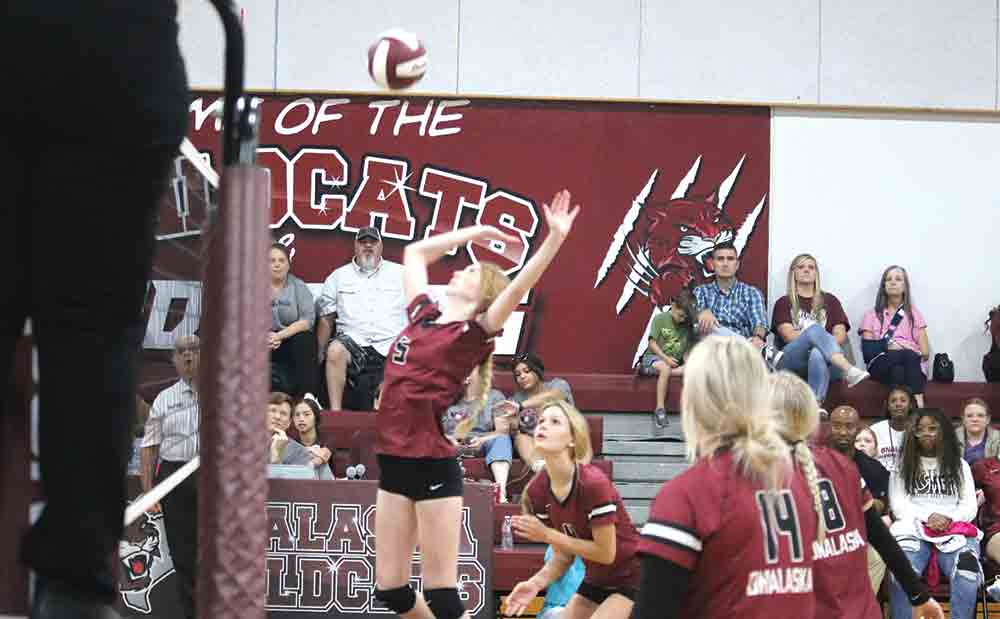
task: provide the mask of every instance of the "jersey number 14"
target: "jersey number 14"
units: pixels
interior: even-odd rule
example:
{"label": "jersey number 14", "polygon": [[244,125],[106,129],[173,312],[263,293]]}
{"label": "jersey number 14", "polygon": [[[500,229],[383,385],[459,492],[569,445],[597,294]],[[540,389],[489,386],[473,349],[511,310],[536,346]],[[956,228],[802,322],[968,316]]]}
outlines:
{"label": "jersey number 14", "polygon": [[[804,542],[798,515],[792,492],[786,488],[777,492],[758,491],[756,495],[757,505],[760,511],[764,533],[764,548],[767,562],[771,564],[779,562],[780,537],[787,537],[792,562],[801,562],[804,558]],[[827,532],[834,532],[845,528],[846,522],[831,480],[823,478],[818,481],[820,500]]]}

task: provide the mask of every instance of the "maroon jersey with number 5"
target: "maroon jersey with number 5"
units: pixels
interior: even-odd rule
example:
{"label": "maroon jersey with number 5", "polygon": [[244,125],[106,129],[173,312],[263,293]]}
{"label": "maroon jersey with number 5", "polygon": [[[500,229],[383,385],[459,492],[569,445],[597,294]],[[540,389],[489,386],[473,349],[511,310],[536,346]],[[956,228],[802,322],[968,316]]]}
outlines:
{"label": "maroon jersey with number 5", "polygon": [[639,583],[638,549],[638,534],[625,509],[619,494],[611,481],[599,468],[590,464],[579,464],[576,469],[571,491],[563,501],[559,501],[551,492],[551,481],[545,469],[533,478],[526,489],[532,509],[537,517],[545,524],[567,535],[581,539],[593,540],[592,527],[615,524],[616,550],[615,560],[610,564],[602,564],[584,559],[585,569],[584,581],[595,586],[605,588],[637,588]]}
{"label": "maroon jersey with number 5", "polygon": [[797,469],[786,488],[773,493],[763,490],[760,484],[742,475],[729,452],[721,451],[712,458],[700,460],[680,475],[665,483],[654,500],[647,523],[642,528],[639,552],[667,560],[692,572],[686,603],[678,616],[705,619],[738,617],[742,619],[808,618],[814,616],[815,606],[811,544],[816,537],[816,519],[812,498],[803,476]]}
{"label": "maroon jersey with number 5", "polygon": [[463,389],[464,380],[474,368],[486,360],[494,350],[494,336],[488,333],[474,320],[443,323],[434,322],[442,313],[426,294],[420,294],[409,304],[407,325],[390,348],[386,359],[380,405],[377,415],[376,453],[401,457],[443,458],[456,456],[456,448],[445,438],[441,425],[441,417]]}

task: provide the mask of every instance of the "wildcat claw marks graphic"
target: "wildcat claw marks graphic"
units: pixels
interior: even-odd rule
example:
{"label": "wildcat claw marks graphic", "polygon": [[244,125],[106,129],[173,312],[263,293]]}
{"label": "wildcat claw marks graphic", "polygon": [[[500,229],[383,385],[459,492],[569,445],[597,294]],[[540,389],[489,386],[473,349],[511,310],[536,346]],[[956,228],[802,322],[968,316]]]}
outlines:
{"label": "wildcat claw marks graphic", "polygon": [[119,543],[119,557],[122,564],[119,588],[124,605],[130,609],[148,615],[152,610],[150,599],[152,591],[157,584],[175,571],[169,552],[169,548],[164,545],[165,533],[162,513],[143,515],[140,525],[129,527],[126,533],[127,538]]}
{"label": "wildcat claw marks graphic", "polygon": [[[598,271],[594,287],[601,285],[624,250],[628,253],[630,260],[621,294],[615,308],[619,316],[637,291],[650,300],[654,309],[650,321],[681,291],[706,282],[714,275],[711,252],[719,244],[732,243],[741,257],[766,203],[767,193],[763,195],[737,228],[724,211],[726,204],[747,158],[744,154],[728,176],[706,195],[698,195],[691,189],[698,177],[702,159],[700,154],[666,201],[649,199],[655,188],[659,170],[654,170],[640,192],[635,197],[615,235]],[[647,346],[644,333],[636,354],[636,361]]]}

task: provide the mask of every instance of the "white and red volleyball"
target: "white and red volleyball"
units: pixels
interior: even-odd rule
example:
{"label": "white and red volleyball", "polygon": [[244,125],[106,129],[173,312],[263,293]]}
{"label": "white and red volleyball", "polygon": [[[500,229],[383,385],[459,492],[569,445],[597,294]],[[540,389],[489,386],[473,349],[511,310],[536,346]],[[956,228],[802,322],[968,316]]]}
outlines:
{"label": "white and red volleyball", "polygon": [[426,50],[416,34],[400,28],[394,28],[381,33],[368,50],[368,71],[373,80],[381,87],[394,90],[408,88],[421,79],[425,73],[427,66]]}

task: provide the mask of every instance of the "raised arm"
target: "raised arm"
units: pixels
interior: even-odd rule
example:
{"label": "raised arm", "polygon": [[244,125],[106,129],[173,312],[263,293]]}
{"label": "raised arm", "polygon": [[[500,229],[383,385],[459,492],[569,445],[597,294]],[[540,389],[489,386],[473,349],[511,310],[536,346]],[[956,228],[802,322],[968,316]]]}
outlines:
{"label": "raised arm", "polygon": [[517,238],[507,234],[491,226],[470,226],[430,237],[407,245],[404,250],[403,263],[403,279],[405,303],[408,307],[415,297],[427,290],[428,284],[427,267],[438,260],[453,248],[471,241],[483,243],[495,240],[511,243],[517,242]]}
{"label": "raised arm", "polygon": [[492,303],[479,321],[487,333],[494,333],[500,330],[505,322],[524,296],[538,281],[559,250],[569,232],[580,209],[579,205],[570,208],[571,198],[570,192],[564,189],[554,195],[551,206],[543,204],[543,210],[549,230],[548,235],[539,248],[511,282]]}

